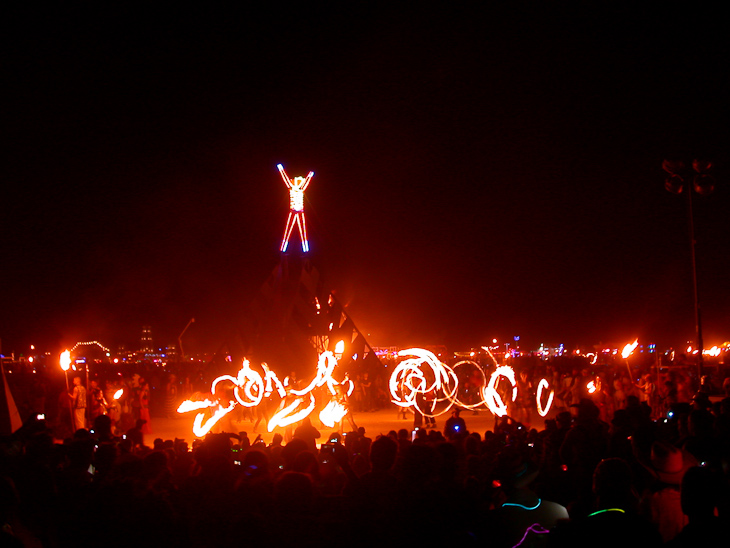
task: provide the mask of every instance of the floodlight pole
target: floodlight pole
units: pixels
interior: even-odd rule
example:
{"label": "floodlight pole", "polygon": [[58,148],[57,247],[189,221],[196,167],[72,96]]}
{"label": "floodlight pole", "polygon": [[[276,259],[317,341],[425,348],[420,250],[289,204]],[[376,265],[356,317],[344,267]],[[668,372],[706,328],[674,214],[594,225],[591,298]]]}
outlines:
{"label": "floodlight pole", "polygon": [[701,195],[708,195],[714,191],[714,177],[709,174],[713,166],[711,161],[699,159],[692,160],[692,171],[681,161],[665,159],[661,167],[671,176],[665,182],[665,188],[670,192],[678,194],[686,191],[687,210],[693,283],[693,294],[695,314],[696,344],[699,383],[702,379],[704,360],[703,352],[704,348],[702,333],[701,311],[699,300],[698,281],[696,259],[696,244],[694,222],[692,193],[696,192]]}
{"label": "floodlight pole", "polygon": [[692,194],[692,188],[686,188],[688,217],[690,241],[691,258],[693,282],[693,292],[695,316],[696,338],[696,343],[698,355],[698,382],[701,383],[703,374],[703,339],[702,332],[701,311],[699,302],[698,283],[696,260],[696,244],[693,215]]}

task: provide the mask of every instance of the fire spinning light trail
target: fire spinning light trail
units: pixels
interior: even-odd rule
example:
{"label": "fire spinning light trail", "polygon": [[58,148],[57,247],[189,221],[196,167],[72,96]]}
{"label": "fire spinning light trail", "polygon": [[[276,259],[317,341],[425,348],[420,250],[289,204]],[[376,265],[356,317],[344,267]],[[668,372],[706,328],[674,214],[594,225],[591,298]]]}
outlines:
{"label": "fire spinning light trail", "polygon": [[224,407],[218,403],[218,408],[208,420],[203,425],[204,414],[200,413],[196,415],[193,426],[193,432],[196,437],[204,437],[217,422],[224,416],[232,411],[236,405],[236,401],[230,401],[228,407]]}
{"label": "fire spinning light trail", "polygon": [[492,374],[488,385],[483,390],[483,398],[492,413],[500,417],[507,415],[507,405],[496,390],[500,377],[503,376],[509,380],[512,386],[512,401],[515,402],[517,395],[517,386],[513,368],[509,366],[499,366]]}
{"label": "fire spinning light trail", "polygon": [[309,393],[309,404],[305,407],[301,407],[306,398],[300,397],[295,398],[293,402],[280,409],[274,415],[269,421],[267,428],[270,433],[278,426],[284,427],[304,419],[314,410],[315,404],[315,399],[313,394]]}
{"label": "fire spinning light trail", "polygon": [[[456,368],[467,364],[475,366],[486,379],[486,375],[480,365],[470,360],[464,360],[455,364],[453,368],[441,362],[432,353],[422,349],[414,348],[399,352],[399,356],[411,356],[398,364],[391,375],[389,385],[392,403],[401,407],[413,407],[426,416],[438,416],[445,413],[454,405],[467,409],[474,409],[484,404],[497,416],[504,416],[507,412],[507,405],[502,399],[497,389],[500,377],[505,377],[512,385],[511,400],[515,402],[518,392],[514,369],[506,365],[498,366],[491,376],[488,385],[482,388],[480,401],[468,404],[458,398],[458,377],[455,372]],[[542,407],[543,392],[550,387],[547,379],[541,379],[537,391],[536,402],[538,413],[542,416],[546,416],[552,405],[554,397],[554,390],[550,390],[546,406]],[[434,395],[432,409],[420,409],[418,397],[429,393]],[[445,401],[449,403],[436,412],[436,404]],[[496,359],[492,356],[496,366]]]}
{"label": "fire spinning light trail", "polygon": [[[391,375],[389,386],[392,398],[392,402],[401,407],[415,407],[422,415],[433,417],[443,414],[454,404],[454,397],[458,388],[458,379],[453,370],[439,361],[433,353],[423,349],[413,348],[399,352],[397,356],[414,356],[403,361],[397,366]],[[421,409],[417,399],[418,395],[434,394],[434,398],[430,409]],[[437,402],[448,400],[449,404],[442,410],[434,413]],[[428,380],[421,366],[426,364],[430,369]]]}
{"label": "fire spinning light trail", "polygon": [[554,396],[554,390],[551,390],[545,408],[542,407],[542,394],[545,389],[549,387],[548,381],[544,378],[539,381],[536,398],[537,409],[540,416],[545,417],[549,411],[553,402]]}
{"label": "fire spinning light trail", "polygon": [[[284,427],[307,417],[316,407],[313,390],[326,384],[333,399],[321,411],[320,418],[325,425],[332,427],[347,414],[347,409],[338,399],[338,388],[349,396],[354,388],[352,381],[347,377],[340,383],[332,376],[338,362],[333,353],[328,351],[320,355],[315,376],[306,388],[298,390],[287,389],[274,372],[264,362],[261,366],[263,375],[251,368],[249,361],[244,359],[237,376],[221,375],[211,383],[211,398],[200,401],[185,400],[177,409],[178,413],[199,411],[194,420],[193,433],[199,437],[205,436],[222,417],[229,413],[239,404],[246,407],[254,407],[260,404],[264,397],[270,397],[275,389],[281,399],[280,407],[269,421],[267,426],[269,433],[277,427]],[[233,386],[232,391],[235,399],[231,400],[217,394],[220,383],[229,383]],[[211,415],[206,421],[206,409]]]}
{"label": "fire spinning light trail", "polygon": [[314,171],[310,171],[306,178],[302,177],[295,177],[292,181],[287,175],[282,165],[278,164],[277,166],[284,182],[289,190],[290,196],[290,210],[280,250],[285,253],[288,246],[291,233],[295,225],[298,225],[302,249],[305,253],[309,251],[309,246],[306,233],[306,226],[304,212],[304,193],[314,175]]}

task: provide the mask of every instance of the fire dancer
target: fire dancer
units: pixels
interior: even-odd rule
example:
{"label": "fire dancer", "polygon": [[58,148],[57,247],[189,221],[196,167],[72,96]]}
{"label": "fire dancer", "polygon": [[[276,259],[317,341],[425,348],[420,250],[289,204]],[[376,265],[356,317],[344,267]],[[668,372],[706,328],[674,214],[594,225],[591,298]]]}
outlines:
{"label": "fire dancer", "polygon": [[73,378],[73,383],[74,387],[71,395],[73,411],[74,430],[86,428],[86,424],[85,415],[86,411],[87,395],[85,387],[81,383],[81,379],[78,375]]}
{"label": "fire dancer", "polygon": [[98,385],[98,380],[90,380],[90,399],[89,420],[91,424],[98,416],[107,414],[108,404],[101,389]]}
{"label": "fire dancer", "polygon": [[345,413],[340,422],[340,432],[343,431],[345,418],[347,419],[351,427],[351,431],[356,431],[358,428],[355,423],[351,408],[350,409],[347,393],[342,384],[337,384],[335,388],[336,395],[333,397],[338,404],[344,408]]}

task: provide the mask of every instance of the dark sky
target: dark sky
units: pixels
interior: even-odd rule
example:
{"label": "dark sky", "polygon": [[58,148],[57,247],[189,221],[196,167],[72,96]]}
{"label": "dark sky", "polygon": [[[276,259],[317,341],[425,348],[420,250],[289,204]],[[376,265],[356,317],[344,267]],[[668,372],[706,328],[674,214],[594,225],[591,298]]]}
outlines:
{"label": "dark sky", "polygon": [[553,2],[532,2],[500,8],[473,5],[433,8],[427,3],[400,8],[348,2],[326,8],[273,4],[258,11],[109,6],[25,10],[4,13],[2,133],[4,155],[0,201],[0,336],[5,354],[34,344],[52,349],[92,338],[136,347],[142,324],[151,324],[157,343],[173,342],[192,316],[198,320],[188,335],[196,351],[217,348],[279,259],[278,247],[289,201],[275,165],[282,162],[291,176],[316,171],[306,201],[313,260],[373,345],[446,344],[455,349],[520,335],[525,347],[562,343],[587,345],[638,338],[675,346],[695,336],[685,199],[663,190],[662,158],[711,158],[716,164],[717,189],[711,197],[695,197],[698,267],[707,344],[730,339],[728,193],[728,45],[725,19],[710,6],[651,9],[612,3],[577,7]]}

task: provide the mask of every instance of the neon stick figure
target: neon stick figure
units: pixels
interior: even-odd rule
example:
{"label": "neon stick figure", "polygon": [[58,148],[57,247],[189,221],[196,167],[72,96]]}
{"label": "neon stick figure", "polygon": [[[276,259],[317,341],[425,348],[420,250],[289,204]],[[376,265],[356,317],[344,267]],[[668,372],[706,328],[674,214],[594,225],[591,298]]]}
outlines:
{"label": "neon stick figure", "polygon": [[302,248],[305,253],[309,251],[309,247],[306,232],[306,226],[304,212],[304,193],[314,175],[314,171],[310,171],[306,178],[302,177],[296,177],[292,180],[287,176],[282,165],[278,164],[277,166],[284,182],[289,190],[290,196],[290,210],[280,250],[282,252],[286,252],[291,234],[295,224],[298,225]]}

